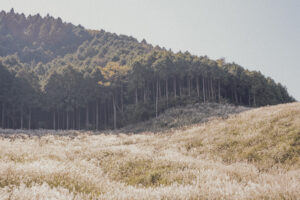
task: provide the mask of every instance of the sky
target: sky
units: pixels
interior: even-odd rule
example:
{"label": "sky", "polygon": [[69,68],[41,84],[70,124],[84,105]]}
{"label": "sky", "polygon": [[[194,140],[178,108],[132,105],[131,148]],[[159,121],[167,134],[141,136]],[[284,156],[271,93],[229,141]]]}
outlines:
{"label": "sky", "polygon": [[13,7],[15,12],[34,15],[38,13],[42,16],[49,14],[55,17],[61,17],[63,21],[70,22],[76,25],[80,24],[86,28],[100,30],[133,36],[139,40],[145,39],[149,43],[170,49],[174,51],[188,51],[195,55],[206,55],[212,59],[225,58],[227,62],[234,62],[247,69],[260,71],[266,76],[270,77],[286,86],[290,94],[299,101],[300,95],[300,0],[117,0],[20,0],[1,0],[0,10],[8,11]]}

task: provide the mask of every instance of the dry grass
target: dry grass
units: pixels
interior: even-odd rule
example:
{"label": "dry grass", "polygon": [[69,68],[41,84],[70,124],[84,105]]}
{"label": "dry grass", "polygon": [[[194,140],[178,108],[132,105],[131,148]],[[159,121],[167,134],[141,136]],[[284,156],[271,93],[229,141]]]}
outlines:
{"label": "dry grass", "polygon": [[208,121],[213,118],[219,117],[223,118],[227,118],[231,114],[239,113],[250,109],[251,108],[240,106],[236,106],[229,104],[207,103],[196,103],[194,104],[190,104],[186,106],[175,107],[168,109],[157,117],[158,118],[153,118],[147,121],[129,125],[123,128],[121,131],[126,132],[132,132],[136,133],[149,131],[157,133],[155,132],[169,131],[170,129],[174,129],[188,126],[199,123],[203,123]]}
{"label": "dry grass", "polygon": [[36,131],[30,132],[23,131],[1,130],[0,143],[0,199],[127,199],[300,199],[300,103],[294,103],[250,110],[230,117],[226,119],[215,119],[203,124],[196,125],[183,129],[179,129],[157,134],[145,133],[133,135],[120,133],[116,134],[68,131],[64,132]]}

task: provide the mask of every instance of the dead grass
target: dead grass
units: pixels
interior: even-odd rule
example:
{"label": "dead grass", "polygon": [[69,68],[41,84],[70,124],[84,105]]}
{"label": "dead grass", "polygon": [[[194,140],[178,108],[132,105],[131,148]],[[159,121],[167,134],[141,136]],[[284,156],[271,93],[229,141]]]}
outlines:
{"label": "dead grass", "polygon": [[249,162],[255,164],[259,169],[264,170],[279,166],[290,169],[300,169],[300,147],[299,143],[300,133],[300,113],[299,102],[298,103],[290,104],[262,108],[248,111],[225,120],[212,121],[206,124],[204,129],[199,130],[189,133],[190,137],[185,145],[188,152],[192,151],[190,147],[194,150],[191,154],[199,152],[209,154],[213,157],[221,157],[225,163],[242,162]]}
{"label": "dead grass", "polygon": [[104,134],[88,132],[69,131],[65,132],[47,132],[46,130],[29,132],[24,131],[0,130],[3,134],[0,138],[0,199],[119,199],[300,199],[300,103],[288,104],[254,109],[224,118],[213,119],[208,122],[179,129],[172,129],[159,133],[143,133],[134,135],[122,134]]}

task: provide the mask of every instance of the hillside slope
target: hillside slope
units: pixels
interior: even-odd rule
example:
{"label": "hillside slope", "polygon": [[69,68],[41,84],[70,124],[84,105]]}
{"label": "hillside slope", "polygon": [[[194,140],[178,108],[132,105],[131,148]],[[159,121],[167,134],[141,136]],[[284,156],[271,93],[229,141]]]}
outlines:
{"label": "hillside slope", "polygon": [[145,40],[139,41],[131,36],[119,35],[101,30],[88,30],[81,26],[63,22],[60,18],[54,18],[48,15],[43,17],[38,14],[33,16],[15,13],[13,9],[9,12],[0,11],[0,128],[21,129],[63,129],[92,130],[115,129],[147,120],[158,115],[168,108],[186,105],[192,103],[228,103],[251,107],[279,104],[296,101],[288,93],[284,86],[256,71],[250,71],[235,63],[228,63],[223,59],[214,60],[206,56],[197,56],[187,52],[176,52],[148,44]]}
{"label": "hillside slope", "polygon": [[188,105],[170,108],[161,113],[157,118],[152,118],[143,122],[132,124],[126,126],[119,131],[123,132],[132,133],[149,132],[153,132],[158,133],[156,132],[170,131],[170,129],[184,128],[188,128],[192,125],[206,122],[212,119],[217,118],[228,118],[228,116],[232,114],[236,114],[250,109],[252,109],[248,107],[238,106],[230,104],[212,103],[197,103],[193,104],[188,104]]}
{"label": "hillside slope", "polygon": [[230,116],[226,119],[215,119],[203,124],[194,125],[184,130],[179,129],[157,134],[148,133],[131,135],[125,134],[96,134],[92,132],[81,132],[75,131],[53,132],[46,136],[44,130],[38,138],[39,130],[29,137],[24,130],[22,134],[5,134],[0,137],[0,199],[23,199],[44,198],[67,199],[88,199],[92,198],[105,199],[300,199],[300,146],[299,142],[300,134],[300,103],[292,103],[254,109]]}

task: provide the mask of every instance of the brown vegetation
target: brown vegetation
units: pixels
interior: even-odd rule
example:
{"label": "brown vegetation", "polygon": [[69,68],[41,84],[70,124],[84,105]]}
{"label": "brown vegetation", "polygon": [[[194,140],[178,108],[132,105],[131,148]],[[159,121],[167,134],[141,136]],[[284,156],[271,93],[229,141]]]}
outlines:
{"label": "brown vegetation", "polygon": [[186,128],[167,131],[162,133],[116,134],[71,131],[59,132],[42,131],[13,133],[15,131],[1,130],[3,134],[0,138],[0,199],[170,199],[299,199],[300,195],[300,103],[294,103],[254,109],[230,116],[226,119],[220,118]]}

